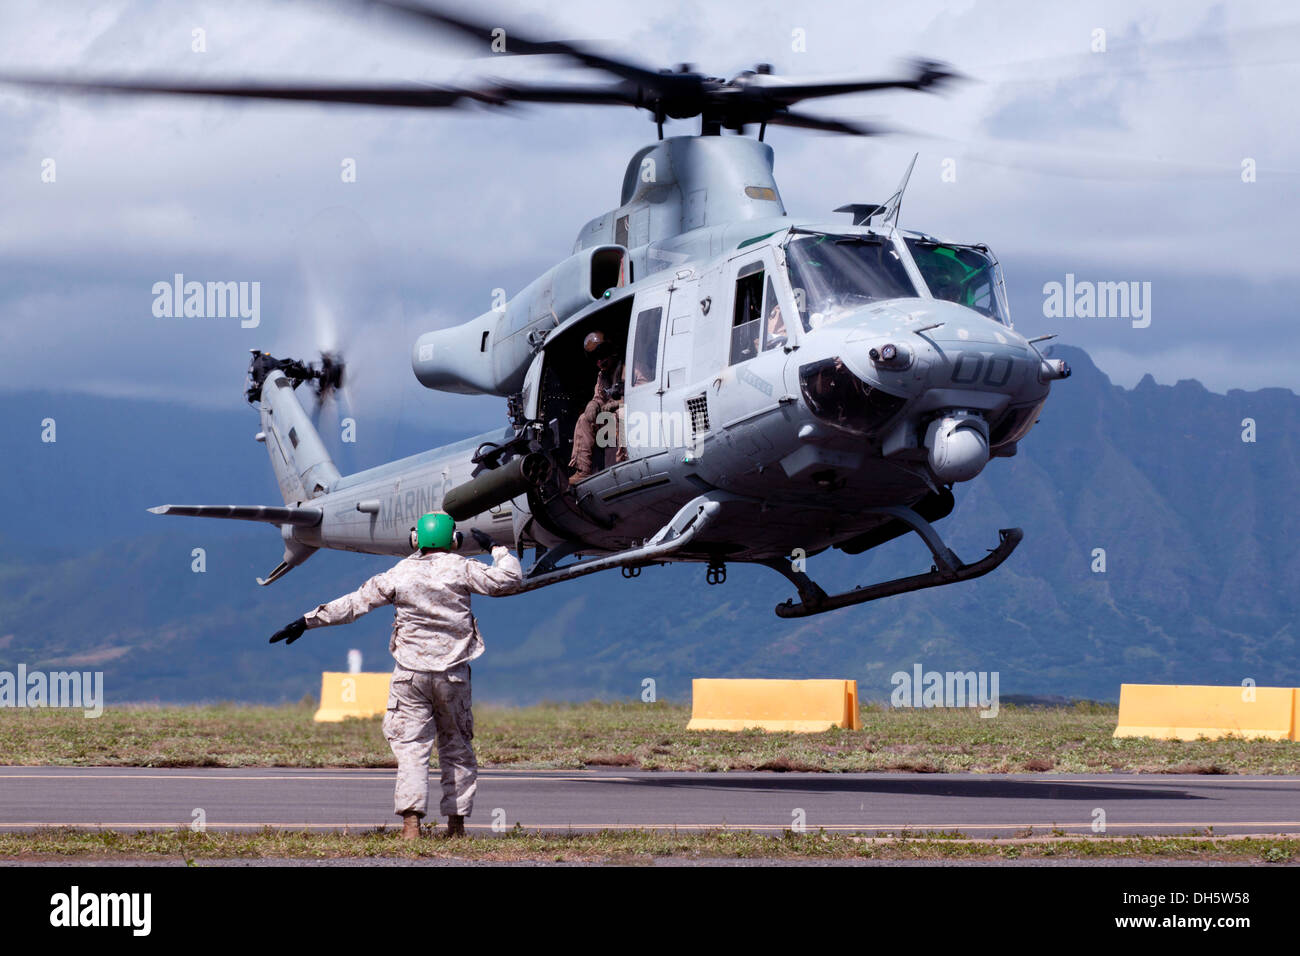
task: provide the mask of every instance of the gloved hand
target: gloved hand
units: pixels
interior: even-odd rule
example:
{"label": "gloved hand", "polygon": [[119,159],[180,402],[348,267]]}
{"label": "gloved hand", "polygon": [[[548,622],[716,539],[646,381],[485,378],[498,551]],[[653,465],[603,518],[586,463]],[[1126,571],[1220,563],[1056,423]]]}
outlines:
{"label": "gloved hand", "polygon": [[307,628],[307,623],[304,617],[300,617],[285,627],[276,632],[270,639],[269,643],[274,643],[284,640],[287,646],[293,644],[303,633]]}
{"label": "gloved hand", "polygon": [[493,546],[493,540],[485,533],[477,528],[471,529],[471,534],[474,540],[482,550],[490,552]]}

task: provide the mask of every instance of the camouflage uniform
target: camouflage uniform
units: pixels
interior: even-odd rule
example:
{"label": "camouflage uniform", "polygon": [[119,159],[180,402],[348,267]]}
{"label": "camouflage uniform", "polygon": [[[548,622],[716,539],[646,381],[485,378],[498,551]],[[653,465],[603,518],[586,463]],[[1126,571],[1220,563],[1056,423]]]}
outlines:
{"label": "camouflage uniform", "polygon": [[471,743],[473,732],[469,662],[483,653],[484,645],[469,604],[472,593],[495,596],[512,592],[523,578],[519,562],[504,546],[493,547],[493,566],[447,552],[416,553],[364,583],[357,591],[322,605],[304,616],[309,628],[349,622],[377,607],[392,603],[396,611],[390,647],[396,661],[383,729],[398,762],[394,812],[427,814],[429,758],[436,740],[443,794],[440,809],[442,815],[470,815],[476,787],[477,764]]}
{"label": "camouflage uniform", "polygon": [[398,761],[394,811],[399,815],[411,810],[423,816],[427,813],[429,760],[436,739],[443,795],[439,809],[442,815],[470,816],[476,789],[477,762],[472,746],[473,726],[471,699],[470,664],[463,663],[447,671],[410,671],[398,665],[394,670],[383,730]]}
{"label": "camouflage uniform", "polygon": [[611,393],[615,384],[623,382],[624,366],[621,362],[609,372],[598,371],[593,397],[586,406],[575,427],[570,465],[575,474],[586,476],[593,473],[593,450],[595,446],[598,428],[604,423],[597,420],[603,411],[617,415],[616,462],[627,461],[626,440],[624,434],[623,398],[613,398]]}

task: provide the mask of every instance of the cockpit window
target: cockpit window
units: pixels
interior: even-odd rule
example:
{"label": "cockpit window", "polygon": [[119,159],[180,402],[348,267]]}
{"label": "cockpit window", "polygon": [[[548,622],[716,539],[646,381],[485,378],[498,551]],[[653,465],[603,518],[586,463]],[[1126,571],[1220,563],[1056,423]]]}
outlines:
{"label": "cockpit window", "polygon": [[979,247],[943,244],[931,240],[908,237],[905,241],[933,297],[969,307],[1005,325],[1011,325],[1000,268],[992,255]]}
{"label": "cockpit window", "polygon": [[874,300],[916,296],[917,292],[892,242],[883,237],[867,235],[857,236],[823,235],[799,235],[786,246],[787,267],[801,321],[806,332],[845,313]]}
{"label": "cockpit window", "polygon": [[786,345],[788,340],[787,331],[781,307],[772,278],[769,274],[766,287],[764,331],[762,347],[763,351]]}

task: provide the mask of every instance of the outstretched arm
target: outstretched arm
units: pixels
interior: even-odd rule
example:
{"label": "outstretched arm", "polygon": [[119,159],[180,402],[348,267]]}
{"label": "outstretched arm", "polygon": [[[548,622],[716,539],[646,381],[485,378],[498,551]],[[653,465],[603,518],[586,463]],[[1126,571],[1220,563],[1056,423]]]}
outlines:
{"label": "outstretched arm", "polygon": [[299,639],[307,628],[347,623],[382,605],[391,603],[395,593],[394,586],[388,581],[386,571],[368,580],[356,591],[314,609],[278,631],[270,639],[270,643],[276,643],[283,640],[288,646]]}
{"label": "outstretched arm", "polygon": [[512,593],[522,581],[522,570],[519,560],[504,546],[492,547],[493,565],[489,567],[476,560],[465,560],[464,565],[467,585],[472,592],[489,596],[497,596]]}
{"label": "outstretched arm", "polygon": [[369,579],[356,591],[319,606],[303,616],[308,628],[348,623],[376,608],[391,603],[396,592],[385,571]]}

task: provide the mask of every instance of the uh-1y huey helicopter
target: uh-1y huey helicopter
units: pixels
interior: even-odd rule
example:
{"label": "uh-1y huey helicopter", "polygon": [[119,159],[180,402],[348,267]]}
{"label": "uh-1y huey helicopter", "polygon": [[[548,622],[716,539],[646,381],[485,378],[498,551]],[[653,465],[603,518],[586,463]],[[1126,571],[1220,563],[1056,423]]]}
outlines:
{"label": "uh-1y huey helicopter", "polygon": [[[505,397],[510,426],[352,474],[340,475],[295,390],[310,381],[321,401],[343,382],[341,358],[328,354],[318,366],[254,351],[247,387],[285,504],[281,506],[162,505],[155,513],[262,521],[280,528],[284,559],[261,584],[272,583],[321,548],[404,556],[418,515],[438,509],[520,552],[536,549],[521,589],[531,590],[617,567],[630,578],[650,564],[704,562],[709,583],[721,583],[728,561],[764,564],[791,580],[799,596],[775,607],[781,617],[798,617],[981,576],[1002,564],[1023,537],[1019,529],[1002,529],[999,544],[980,560],[964,564],[931,525],[953,510],[952,485],[977,477],[991,458],[1011,456],[1034,423],[1054,381],[1070,374],[1065,362],[1046,358],[1010,324],[1001,268],[982,244],[946,242],[897,225],[906,178],[888,201],[840,206],[852,221],[792,217],[783,206],[764,133],[768,124],[869,136],[880,129],[794,111],[801,100],[876,89],[932,90],[957,75],[936,62],[917,62],[903,79],[828,83],[777,78],[765,66],[724,81],[692,70],[652,71],[572,43],[534,40],[506,30],[508,54],[557,54],[618,78],[613,84],[573,87],[499,82],[476,88],[283,86],[67,80],[10,76],[2,79],[46,88],[436,107],[524,102],[628,105],[652,112],[660,139],[636,152],[626,167],[619,206],[582,226],[571,254],[498,308],[459,326],[422,334],[412,346],[412,367],[419,382],[434,390]],[[930,571],[829,596],[805,573],[805,559],[831,548],[858,554],[915,531],[934,556]],[[569,466],[575,428],[592,394],[597,370],[583,344],[597,330],[622,360],[621,407],[602,421],[593,473],[574,483]],[[494,28],[406,0],[375,0],[375,6],[422,24],[491,41]],[[700,135],[663,138],[664,122],[699,117]]]}

